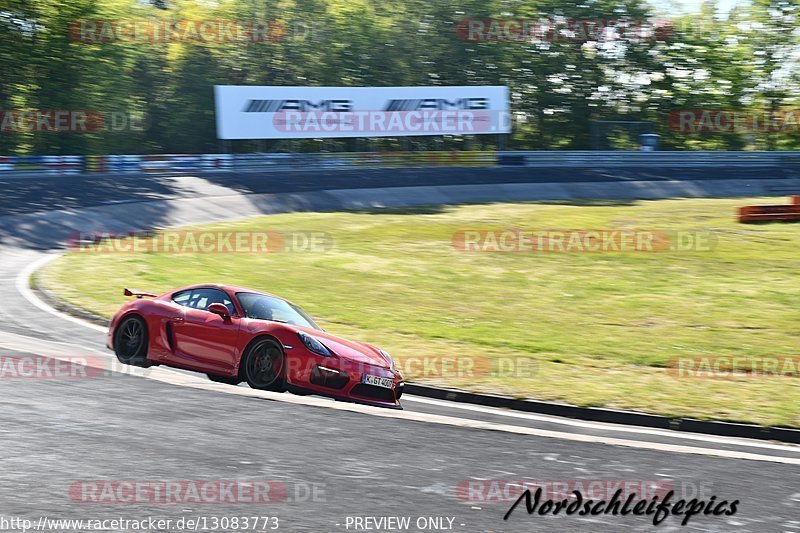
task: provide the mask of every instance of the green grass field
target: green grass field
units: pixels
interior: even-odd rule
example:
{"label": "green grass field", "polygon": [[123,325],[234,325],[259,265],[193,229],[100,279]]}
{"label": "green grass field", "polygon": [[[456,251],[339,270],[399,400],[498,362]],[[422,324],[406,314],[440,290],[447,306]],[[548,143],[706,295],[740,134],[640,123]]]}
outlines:
{"label": "green grass field", "polygon": [[[528,358],[537,370],[524,375],[416,376],[419,381],[466,389],[671,415],[800,427],[800,377],[676,378],[664,369],[672,358],[691,356],[778,356],[800,354],[800,224],[741,225],[734,221],[735,206],[757,203],[776,203],[776,199],[750,199],[496,204],[373,210],[358,212],[284,214],[204,227],[225,230],[325,231],[335,243],[331,251],[263,254],[68,253],[41,272],[40,282],[72,303],[108,318],[124,301],[121,288],[130,286],[159,293],[184,285],[203,282],[233,283],[273,292],[298,303],[332,333],[370,342],[387,350],[401,363],[415,358],[472,357],[481,359]],[[623,229],[712,231],[717,243],[714,250],[611,253],[465,253],[453,249],[453,233],[466,229],[506,229]]]}

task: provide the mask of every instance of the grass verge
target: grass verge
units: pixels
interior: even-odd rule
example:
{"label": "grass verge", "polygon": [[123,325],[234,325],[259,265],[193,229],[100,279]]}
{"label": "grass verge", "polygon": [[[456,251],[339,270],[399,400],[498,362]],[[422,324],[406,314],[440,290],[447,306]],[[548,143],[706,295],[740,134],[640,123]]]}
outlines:
{"label": "grass verge", "polygon": [[[477,391],[678,416],[800,427],[800,377],[677,378],[665,368],[676,357],[752,357],[797,355],[800,336],[800,224],[741,225],[734,221],[734,207],[756,203],[775,203],[775,199],[706,199],[625,202],[569,202],[468,205],[326,213],[293,213],[193,228],[233,231],[324,232],[334,241],[329,251],[256,254],[91,253],[71,251],[41,271],[39,282],[68,302],[108,318],[123,302],[122,287],[131,286],[159,293],[187,284],[206,282],[231,283],[265,290],[285,297],[302,306],[330,332],[375,344],[392,353],[417,381]],[[464,229],[501,230],[506,228],[579,230],[630,229],[700,231],[712,236],[713,249],[612,253],[464,253],[453,248],[453,234]],[[473,372],[440,372],[441,365],[421,366],[419,361],[442,361],[456,356],[480,361]],[[523,372],[495,372],[500,361],[529,361]]]}

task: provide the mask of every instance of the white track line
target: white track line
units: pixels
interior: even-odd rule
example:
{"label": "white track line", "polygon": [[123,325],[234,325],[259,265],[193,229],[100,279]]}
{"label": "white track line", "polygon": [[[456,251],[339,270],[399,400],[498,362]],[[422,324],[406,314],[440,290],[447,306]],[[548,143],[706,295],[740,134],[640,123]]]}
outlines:
{"label": "white track line", "polygon": [[29,264],[20,272],[16,278],[15,285],[18,292],[29,302],[41,310],[63,319],[103,333],[107,332],[107,328],[77,318],[57,310],[44,302],[29,288],[29,279],[34,272],[49,262],[54,260],[61,255],[57,253],[51,253]]}
{"label": "white track line", "polygon": [[321,407],[381,417],[439,424],[459,427],[499,431],[509,433],[588,443],[611,445],[668,452],[788,464],[800,465],[800,458],[792,458],[764,455],[737,451],[695,447],[569,433],[493,423],[455,417],[403,411],[397,411],[363,405],[333,402],[323,398],[297,396],[263,391],[214,383],[189,374],[163,373],[157,369],[145,377],[161,382],[198,389],[272,400],[301,405]]}
{"label": "white track line", "polygon": [[594,422],[562,418],[551,415],[545,415],[460,403],[417,396],[412,394],[403,395],[403,402],[409,401],[420,403],[508,417],[546,422],[555,424],[606,431],[614,431],[661,436],[680,439],[701,441],[722,444],[738,445],[750,447],[770,449],[800,453],[800,446],[775,444],[758,440],[732,437],[722,437],[695,433],[622,425],[610,423]]}
{"label": "white track line", "polygon": [[[289,395],[214,383],[192,375],[158,367],[146,369],[131,367],[125,373],[174,385],[296,404],[360,413],[375,416],[469,428],[489,430],[579,442],[627,447],[649,450],[727,458],[800,465],[800,458],[772,456],[737,451],[679,445],[564,432],[501,424],[441,415],[391,410],[362,405],[333,402],[320,398]],[[65,314],[51,307],[39,299],[28,286],[30,276],[38,268],[55,259],[60,254],[50,254],[26,266],[17,276],[15,286],[23,297],[38,308],[60,318],[106,333],[105,328]],[[33,338],[10,334],[4,334],[25,339],[24,347],[27,343],[48,342]],[[641,432],[639,428],[616,426],[618,431]],[[30,347],[22,350],[23,345],[12,343],[21,351],[30,351]],[[721,438],[720,442],[739,444],[738,440],[729,442]],[[462,406],[477,410],[478,406]],[[524,416],[521,412],[512,415]]]}

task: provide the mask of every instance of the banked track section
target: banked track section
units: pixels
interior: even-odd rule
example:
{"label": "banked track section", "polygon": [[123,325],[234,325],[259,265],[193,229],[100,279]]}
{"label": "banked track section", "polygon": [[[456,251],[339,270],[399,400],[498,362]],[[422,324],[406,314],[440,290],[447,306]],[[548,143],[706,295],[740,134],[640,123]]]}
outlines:
{"label": "banked track section", "polygon": [[[339,531],[347,513],[380,514],[383,504],[372,500],[375,487],[359,482],[342,482],[354,473],[319,470],[332,457],[349,464],[362,464],[356,471],[367,480],[405,479],[405,483],[383,485],[385,492],[402,500],[392,514],[449,513],[465,524],[461,531],[485,529],[516,530],[501,519],[508,505],[463,501],[455,488],[466,480],[521,479],[664,479],[694,487],[713,487],[715,493],[730,493],[753,506],[744,523],[735,518],[697,521],[728,532],[746,524],[762,532],[794,527],[800,459],[800,448],[773,443],[579,421],[406,396],[402,412],[334,402],[320,398],[269,393],[211,383],[203,375],[162,368],[140,369],[120,367],[105,348],[102,328],[66,316],[43,303],[28,289],[29,274],[57,254],[57,248],[70,231],[142,228],[141,214],[157,207],[140,205],[136,210],[124,205],[101,207],[102,213],[86,211],[41,213],[26,231],[38,237],[33,248],[22,238],[0,247],[0,347],[8,354],[33,354],[51,357],[93,355],[118,372],[76,385],[0,380],[8,399],[3,406],[3,428],[17,427],[33,415],[24,402],[38,405],[33,421],[45,432],[63,434],[67,388],[79,388],[85,401],[78,407],[100,421],[129,403],[121,389],[138,398],[150,398],[142,409],[164,409],[151,398],[168,397],[175,432],[195,435],[198,439],[180,450],[162,450],[169,456],[199,453],[221,423],[256,448],[275,437],[270,429],[279,426],[298,438],[303,431],[292,425],[300,419],[326,436],[323,447],[310,443],[306,460],[299,463],[288,447],[270,449],[276,461],[286,461],[296,477],[349,491],[337,508],[297,522],[298,529]],[[244,194],[226,196],[229,209],[219,210],[215,197],[173,200],[157,226],[166,227],[243,217],[277,210],[275,198],[263,205]],[[98,451],[103,477],[125,477],[124,468],[142,468],[142,459],[126,455],[121,464],[106,452],[128,429],[154,435],[159,431],[132,414],[130,420],[113,420],[110,431],[99,432],[91,448]],[[612,531],[643,526],[647,519],[591,518],[597,529]],[[431,475],[429,460],[420,458],[420,450],[448,465],[448,475]],[[213,406],[199,419],[186,416],[197,403]],[[268,421],[267,428],[251,421],[251,434],[238,428],[252,416]],[[588,525],[587,519],[566,518],[558,526],[573,524],[577,530]],[[22,446],[25,439],[6,428],[3,436]],[[300,511],[288,503],[282,511],[288,521]],[[24,445],[11,453],[24,463]],[[391,461],[370,446],[382,444]],[[382,428],[380,435],[371,435],[365,428]],[[0,488],[14,500],[18,491]],[[20,508],[35,508],[35,497]],[[523,530],[531,523],[521,520],[515,524]],[[357,505],[357,501],[371,501],[370,506]],[[122,431],[120,421],[133,426]],[[41,500],[39,506],[46,509],[48,500]]]}

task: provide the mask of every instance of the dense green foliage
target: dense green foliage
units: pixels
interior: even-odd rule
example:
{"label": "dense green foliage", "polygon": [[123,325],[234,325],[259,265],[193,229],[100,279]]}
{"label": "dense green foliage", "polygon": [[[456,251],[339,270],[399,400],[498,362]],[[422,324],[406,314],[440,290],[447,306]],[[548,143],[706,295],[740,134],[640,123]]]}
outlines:
{"label": "dense green foliage", "polygon": [[[704,108],[763,112],[797,107],[797,0],[752,0],[724,17],[715,15],[713,2],[707,3],[701,13],[674,17],[672,32],[658,39],[573,42],[475,42],[458,39],[455,25],[464,18],[499,18],[642,19],[656,15],[644,0],[591,0],[575,3],[545,0],[0,0],[0,109],[85,109],[147,117],[144,127],[90,133],[4,132],[0,135],[0,154],[212,152],[220,149],[214,130],[213,84],[332,85],[374,86],[409,85],[505,84],[511,87],[515,126],[507,147],[515,149],[592,149],[592,120],[651,120],[666,149],[797,149],[797,134],[688,134],[671,131],[666,124],[671,110]],[[84,42],[69,34],[78,20],[150,20],[272,20],[281,37],[268,42],[235,41],[227,42]],[[491,147],[498,139],[488,135],[478,139],[424,139],[367,141],[239,142],[230,148],[240,151],[286,149],[293,150]],[[632,138],[604,134],[615,148],[632,148]]]}

